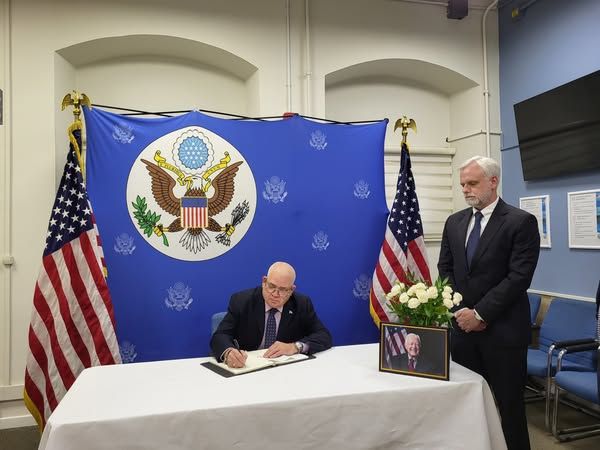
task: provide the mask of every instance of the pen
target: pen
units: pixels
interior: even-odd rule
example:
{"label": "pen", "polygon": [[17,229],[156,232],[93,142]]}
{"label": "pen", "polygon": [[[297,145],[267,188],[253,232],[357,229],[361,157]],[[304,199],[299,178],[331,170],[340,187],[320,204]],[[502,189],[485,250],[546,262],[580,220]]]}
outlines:
{"label": "pen", "polygon": [[240,348],[238,341],[236,340],[238,339],[233,339],[233,343],[235,347],[239,352]]}

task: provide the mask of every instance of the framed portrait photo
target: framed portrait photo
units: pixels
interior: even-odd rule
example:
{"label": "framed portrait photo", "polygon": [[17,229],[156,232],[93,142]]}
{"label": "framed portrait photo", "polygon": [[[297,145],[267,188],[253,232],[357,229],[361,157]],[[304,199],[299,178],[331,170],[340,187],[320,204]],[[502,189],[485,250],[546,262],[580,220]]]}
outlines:
{"label": "framed portrait photo", "polygon": [[446,328],[419,326],[402,325],[395,323],[382,322],[380,329],[379,360],[379,370],[383,372],[390,372],[408,375],[449,381],[449,330]]}

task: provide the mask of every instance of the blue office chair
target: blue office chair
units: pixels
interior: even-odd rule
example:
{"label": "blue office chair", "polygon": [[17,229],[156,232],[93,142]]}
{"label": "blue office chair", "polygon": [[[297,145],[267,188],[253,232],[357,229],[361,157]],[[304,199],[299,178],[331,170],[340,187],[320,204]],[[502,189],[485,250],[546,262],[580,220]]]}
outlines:
{"label": "blue office chair", "polygon": [[[559,429],[559,408],[561,403],[566,403],[576,407],[584,412],[591,410],[593,416],[600,405],[600,367],[598,363],[600,359],[600,327],[597,340],[593,343],[568,346],[560,350],[557,362],[557,370],[554,380],[554,407],[552,421],[552,432],[555,438],[562,442],[593,436],[600,435],[600,423],[563,429]],[[582,352],[588,352],[592,349],[596,349],[596,370],[592,372],[585,372],[564,370],[562,364],[566,355]],[[563,401],[560,396],[568,393],[575,404],[570,401]],[[585,401],[580,403],[579,398]]]}
{"label": "blue office chair", "polygon": [[223,312],[218,312],[212,315],[211,320],[211,336],[215,332],[221,322],[226,314],[226,311],[221,311]]}
{"label": "blue office chair", "polygon": [[[554,350],[568,345],[585,344],[595,341],[596,334],[595,304],[590,302],[559,298],[555,298],[550,304],[540,328],[539,345],[537,349],[528,349],[527,362],[527,373],[530,378],[544,380],[545,389],[536,389],[537,395],[527,400],[546,398],[546,426],[550,430],[551,381],[556,371],[558,352]],[[586,372],[595,371],[595,357],[592,351],[585,353],[569,354],[565,356],[561,365],[565,369]]]}

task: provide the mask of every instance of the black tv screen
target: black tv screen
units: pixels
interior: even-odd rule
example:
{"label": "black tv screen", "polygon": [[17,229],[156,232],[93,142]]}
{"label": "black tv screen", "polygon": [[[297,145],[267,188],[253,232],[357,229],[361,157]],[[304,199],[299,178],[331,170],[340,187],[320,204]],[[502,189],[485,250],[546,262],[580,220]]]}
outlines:
{"label": "black tv screen", "polygon": [[600,70],[536,96],[515,104],[514,108],[524,179],[531,180],[600,169]]}

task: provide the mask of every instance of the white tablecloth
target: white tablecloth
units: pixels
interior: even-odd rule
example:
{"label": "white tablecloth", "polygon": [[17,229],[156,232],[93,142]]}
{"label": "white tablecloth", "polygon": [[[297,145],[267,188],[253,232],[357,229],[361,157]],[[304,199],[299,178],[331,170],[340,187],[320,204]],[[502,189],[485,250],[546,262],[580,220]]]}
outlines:
{"label": "white tablecloth", "polygon": [[480,376],[454,363],[450,367],[450,382],[378,372],[378,345],[371,344],[335,348],[318,354],[315,359],[226,379],[199,364],[207,359],[188,359],[90,368],[82,373],[50,418],[43,434],[40,449],[46,450],[157,449],[361,449],[505,449],[505,445],[497,412],[488,385]]}

